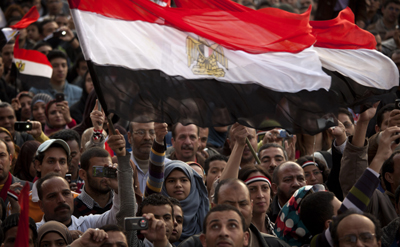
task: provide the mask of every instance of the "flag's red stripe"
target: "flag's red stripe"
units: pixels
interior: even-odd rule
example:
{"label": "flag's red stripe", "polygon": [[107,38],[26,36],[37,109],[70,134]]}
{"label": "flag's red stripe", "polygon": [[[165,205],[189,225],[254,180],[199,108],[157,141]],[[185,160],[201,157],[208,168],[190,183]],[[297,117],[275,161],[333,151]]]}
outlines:
{"label": "flag's red stripe", "polygon": [[331,20],[323,21],[310,21],[310,23],[313,28],[313,34],[316,37],[317,41],[315,45],[317,47],[339,49],[375,49],[376,45],[376,41],[374,36],[367,31],[363,30],[354,24],[354,15],[350,8],[346,8],[345,10],[341,11],[337,18]]}
{"label": "flag's red stripe", "polygon": [[10,26],[11,28],[16,29],[23,29],[27,27],[32,23],[36,21],[37,21],[40,16],[39,12],[37,11],[36,6],[33,6],[23,17],[21,20],[14,25]]}
{"label": "flag's red stripe", "polygon": [[47,56],[42,53],[38,51],[34,50],[20,49],[19,46],[19,36],[18,36],[15,43],[14,50],[14,59],[22,59],[38,63],[42,64],[47,65],[50,67],[52,67],[51,63],[48,61]]}
{"label": "flag's red stripe", "polygon": [[[226,8],[235,8],[235,11],[212,9],[165,8],[147,0],[119,0],[114,4],[110,4],[108,0],[69,0],[70,8],[85,11],[96,13],[107,17],[131,21],[143,21],[162,25],[166,25],[183,31],[195,33],[200,36],[215,42],[231,50],[242,50],[249,53],[258,54],[272,51],[293,52],[299,52],[315,43],[315,39],[311,34],[311,27],[309,24],[309,12],[301,15],[293,14],[287,12],[279,9],[273,9],[267,14],[256,11],[238,11],[238,7],[226,4]],[[193,0],[195,4],[202,0]]]}
{"label": "flag's red stripe", "polygon": [[19,220],[18,225],[17,234],[14,246],[27,247],[29,246],[29,193],[30,187],[28,182],[26,182],[23,188],[20,193],[19,200],[20,208],[21,208]]}

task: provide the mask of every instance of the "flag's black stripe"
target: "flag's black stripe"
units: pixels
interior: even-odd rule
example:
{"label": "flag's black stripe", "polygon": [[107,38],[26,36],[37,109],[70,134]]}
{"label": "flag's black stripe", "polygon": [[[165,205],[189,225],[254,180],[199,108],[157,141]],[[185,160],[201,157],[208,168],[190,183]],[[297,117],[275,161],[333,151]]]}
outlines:
{"label": "flag's black stripe", "polygon": [[38,89],[47,89],[51,86],[49,85],[50,81],[50,78],[38,76],[29,75],[18,73],[18,79],[20,79],[23,86],[23,87],[28,89],[32,87],[34,87]]}
{"label": "flag's black stripe", "polygon": [[[255,84],[236,84],[221,82],[215,79],[188,80],[178,76],[170,76],[158,70],[132,70],[115,66],[101,66],[94,64],[94,69],[98,77],[100,87],[108,110],[127,120],[142,122],[154,121],[159,122],[163,120],[168,123],[180,122],[184,124],[193,123],[200,126],[224,126],[237,122],[259,129],[264,129],[277,126],[281,126],[293,132],[303,132],[311,134],[316,134],[324,128],[329,127],[325,122],[317,119],[333,117],[336,113],[339,106],[345,106],[357,103],[364,103],[369,100],[374,100],[372,96],[378,98],[387,91],[363,87],[350,80],[344,81],[338,76],[334,77],[334,89],[339,91],[330,91],[320,90],[311,92],[304,90],[297,93],[276,92]],[[363,98],[359,92],[368,97]],[[350,92],[353,88],[356,92]]]}

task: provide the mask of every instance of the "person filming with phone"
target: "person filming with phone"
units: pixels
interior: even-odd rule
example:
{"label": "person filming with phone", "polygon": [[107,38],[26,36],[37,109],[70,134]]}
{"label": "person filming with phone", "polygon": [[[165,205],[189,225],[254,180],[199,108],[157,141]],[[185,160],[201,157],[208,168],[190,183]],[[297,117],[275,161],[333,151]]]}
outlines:
{"label": "person filming with phone", "polygon": [[76,124],[76,122],[70,115],[69,106],[67,100],[66,102],[62,96],[60,99],[56,99],[49,102],[46,106],[45,110],[46,120],[46,124],[44,129],[44,133],[48,136],[60,130],[73,128]]}

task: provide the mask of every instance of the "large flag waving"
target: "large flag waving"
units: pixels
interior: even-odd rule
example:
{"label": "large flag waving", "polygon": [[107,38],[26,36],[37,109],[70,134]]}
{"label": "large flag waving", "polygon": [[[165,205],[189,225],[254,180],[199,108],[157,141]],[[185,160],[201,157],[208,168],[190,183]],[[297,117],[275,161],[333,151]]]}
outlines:
{"label": "large flag waving", "polygon": [[345,8],[335,19],[324,21],[311,21],[310,23],[313,28],[313,34],[317,40],[315,48],[326,71],[332,78],[332,85],[330,90],[336,92],[338,101],[343,106],[354,107],[362,104],[368,101],[372,103],[386,96],[383,94],[392,89],[396,90],[399,85],[399,73],[397,68],[392,60],[375,49],[376,45],[375,37],[370,33],[361,29],[354,24],[354,15],[350,8]]}
{"label": "large flag waving", "polygon": [[40,89],[44,89],[48,88],[53,69],[51,64],[43,53],[35,50],[31,50],[23,49],[19,47],[19,40],[17,39],[15,43],[14,50],[14,58],[13,60],[19,72],[19,78],[23,83],[36,88]]}
{"label": "large flag waving", "polygon": [[257,128],[265,126],[282,126],[289,129],[302,127],[304,132],[315,133],[326,127],[324,121],[318,121],[324,114],[333,111],[334,95],[329,92],[331,78],[324,73],[317,54],[311,46],[316,40],[311,34],[311,28],[308,22],[308,13],[303,15],[294,15],[275,8],[266,23],[264,13],[239,11],[225,11],[213,9],[195,9],[162,7],[147,0],[120,0],[111,5],[106,0],[70,0],[69,2],[85,57],[93,66],[99,85],[95,85],[100,100],[108,112],[112,112],[126,119],[137,121],[158,121],[192,123],[202,126],[223,126],[237,122]]}
{"label": "large flag waving", "polygon": [[18,33],[18,31],[27,27],[32,23],[36,21],[37,21],[40,16],[40,15],[35,6],[33,6],[23,17],[21,20],[14,25],[10,26],[9,28],[5,28],[1,29],[0,36],[0,50],[2,49],[4,45]]}

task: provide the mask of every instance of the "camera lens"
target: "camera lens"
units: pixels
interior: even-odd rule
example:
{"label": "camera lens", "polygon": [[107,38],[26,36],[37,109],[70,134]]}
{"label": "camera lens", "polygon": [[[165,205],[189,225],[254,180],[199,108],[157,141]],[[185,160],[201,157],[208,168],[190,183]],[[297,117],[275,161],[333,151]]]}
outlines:
{"label": "camera lens", "polygon": [[139,226],[142,228],[146,227],[147,223],[147,221],[143,219],[141,221],[140,219]]}

